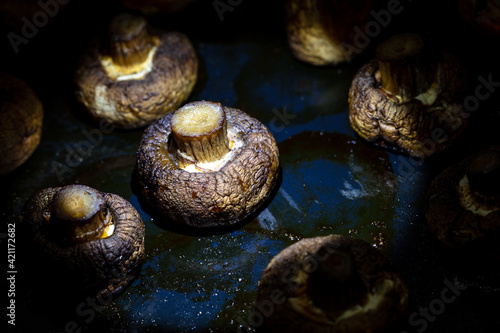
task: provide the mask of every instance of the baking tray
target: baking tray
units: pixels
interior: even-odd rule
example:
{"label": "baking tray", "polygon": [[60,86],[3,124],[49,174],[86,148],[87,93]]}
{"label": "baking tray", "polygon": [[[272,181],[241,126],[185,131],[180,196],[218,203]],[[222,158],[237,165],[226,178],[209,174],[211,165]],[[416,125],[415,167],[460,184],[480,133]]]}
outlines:
{"label": "baking tray", "polygon": [[[26,199],[38,189],[72,183],[86,184],[102,191],[115,193],[130,201],[139,212],[146,226],[146,259],[138,278],[113,301],[92,303],[92,299],[71,297],[73,287],[71,283],[46,293],[40,292],[44,287],[37,284],[45,273],[43,263],[32,263],[30,251],[18,233],[16,249],[16,328],[20,331],[53,332],[234,332],[258,326],[256,319],[251,317],[261,274],[272,257],[287,246],[303,238],[336,233],[363,239],[383,251],[406,280],[410,293],[410,308],[394,331],[421,332],[443,332],[498,331],[500,324],[498,317],[499,277],[497,260],[470,257],[445,249],[429,234],[423,213],[425,193],[431,179],[445,167],[482,148],[499,143],[497,130],[500,118],[498,93],[493,91],[472,117],[468,131],[452,148],[424,161],[369,146],[355,135],[348,123],[347,93],[355,72],[373,56],[374,45],[395,33],[409,31],[421,33],[426,39],[462,56],[470,69],[473,87],[480,83],[476,78],[492,75],[493,81],[500,81],[497,62],[499,54],[492,41],[479,37],[461,21],[454,2],[400,2],[405,10],[391,18],[390,24],[370,39],[368,49],[353,62],[335,67],[312,67],[294,59],[285,41],[283,2],[243,1],[219,17],[211,1],[201,1],[177,14],[150,18],[153,25],[186,33],[192,40],[200,59],[199,80],[188,101],[209,100],[244,110],[268,126],[279,144],[281,173],[278,186],[263,208],[243,225],[216,233],[194,232],[171,226],[153,214],[142,201],[135,180],[135,155],[143,130],[106,133],[101,143],[58,176],[53,165],[64,164],[70,150],[86,139],[83,132],[97,128],[85,116],[75,100],[71,82],[78,57],[92,38],[105,29],[110,17],[125,10],[119,3],[87,2],[69,3],[15,54],[7,43],[3,48],[9,59],[2,69],[23,79],[34,88],[44,104],[45,113],[42,142],[28,162],[9,175],[1,178],[3,227],[16,221]],[[438,305],[443,290],[450,281],[458,286],[456,299],[426,318],[419,310]],[[6,230],[2,230],[1,244],[6,249]],[[386,4],[381,2],[376,5],[383,9]]]}

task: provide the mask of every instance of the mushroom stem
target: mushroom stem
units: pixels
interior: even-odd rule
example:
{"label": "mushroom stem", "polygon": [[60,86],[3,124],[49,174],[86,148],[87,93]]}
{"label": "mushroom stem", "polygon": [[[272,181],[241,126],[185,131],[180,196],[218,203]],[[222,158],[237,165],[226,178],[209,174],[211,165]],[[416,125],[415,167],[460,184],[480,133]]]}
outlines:
{"label": "mushroom stem", "polygon": [[223,158],[230,151],[227,130],[226,116],[224,109],[220,104],[206,101],[201,101],[188,104],[175,111],[171,120],[172,133],[173,141],[177,150],[175,154],[179,162],[184,163],[208,163],[217,161]]}
{"label": "mushroom stem", "polygon": [[105,213],[102,208],[104,198],[99,192],[92,188],[81,185],[71,185],[63,188],[55,194],[53,199],[52,210],[54,217],[54,228],[59,229],[55,231],[63,235],[64,240],[73,243],[87,241],[92,239],[108,237],[112,232],[110,228],[112,224],[110,215]]}
{"label": "mushroom stem", "polygon": [[408,33],[394,36],[379,45],[376,51],[376,57],[378,61],[379,69],[379,73],[377,79],[381,85],[381,89],[392,99],[398,102],[406,102],[427,91],[432,85],[435,79],[436,73],[436,68],[424,49],[424,44],[422,38],[416,34]]}
{"label": "mushroom stem", "polygon": [[[143,63],[147,60],[150,52],[155,45],[154,39],[149,34],[147,30],[147,22],[144,18],[128,14],[122,14],[114,18],[109,25],[109,51],[114,64],[118,66],[127,67],[133,67]],[[132,72],[136,70],[133,68]]]}

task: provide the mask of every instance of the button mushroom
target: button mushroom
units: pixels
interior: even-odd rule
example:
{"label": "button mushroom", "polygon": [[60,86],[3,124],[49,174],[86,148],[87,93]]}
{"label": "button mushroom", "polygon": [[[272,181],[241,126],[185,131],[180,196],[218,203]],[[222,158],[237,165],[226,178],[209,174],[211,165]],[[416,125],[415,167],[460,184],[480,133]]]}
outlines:
{"label": "button mushroom", "polygon": [[191,227],[217,227],[230,225],[242,220],[250,214],[258,209],[269,195],[277,180],[279,161],[278,148],[272,135],[264,125],[240,110],[222,106],[218,103],[206,101],[200,101],[187,104],[174,112],[163,117],[148,127],[143,135],[137,155],[137,167],[142,191],[146,199],[163,217]]}
{"label": "button mushroom", "polygon": [[475,244],[484,243],[488,239],[500,232],[500,193],[498,189],[500,185],[500,147],[491,147],[447,168],[432,181],[428,191],[426,213],[426,218],[430,229],[440,241],[452,248],[459,248]]}
{"label": "button mushroom", "polygon": [[263,325],[269,332],[372,332],[379,331],[393,324],[408,305],[408,293],[406,285],[400,276],[392,271],[386,257],[378,250],[361,240],[339,235],[331,235],[312,238],[306,238],[286,248],[273,258],[264,271],[259,284],[256,306],[256,312],[266,304],[273,303],[274,310],[264,316]]}
{"label": "button mushroom", "polygon": [[114,17],[109,26],[109,37],[107,41],[96,41],[82,58],[75,76],[77,99],[84,104],[92,118],[96,120],[105,120],[117,128],[126,129],[142,127],[174,110],[185,101],[193,89],[197,78],[198,59],[191,43],[185,35],[177,32],[166,32],[148,27],[145,18],[125,14]]}
{"label": "button mushroom", "polygon": [[433,53],[424,47],[423,39],[415,34],[399,34],[378,45],[376,52],[376,60],[372,60],[358,71],[353,80],[349,93],[349,117],[351,126],[360,137],[376,145],[396,149],[417,157],[426,157],[447,147],[462,133],[468,116],[463,103],[465,96],[466,81],[463,67],[457,58],[447,53]]}
{"label": "button mushroom", "polygon": [[357,32],[355,27],[365,27],[371,7],[372,1],[326,0],[322,1],[304,0],[287,0],[286,5],[286,11],[287,17],[286,26],[288,42],[295,57],[305,62],[315,65],[333,65],[351,60],[356,55],[360,53],[366,45],[362,45],[354,41]]}
{"label": "button mushroom", "polygon": [[26,83],[19,79],[9,75],[0,73],[0,115],[1,119],[0,124],[0,175],[6,174],[14,170],[26,161],[33,153],[40,143],[42,131],[43,113],[43,109],[42,104],[32,89]]}
{"label": "button mushroom", "polygon": [[21,224],[40,249],[48,263],[52,263],[64,273],[63,281],[70,279],[81,283],[81,287],[90,293],[97,292],[97,296],[104,296],[119,292],[135,277],[142,262],[144,253],[144,225],[138,213],[129,202],[115,194],[105,193],[84,185],[70,185],[65,187],[47,188],[36,192],[27,202],[23,210]]}

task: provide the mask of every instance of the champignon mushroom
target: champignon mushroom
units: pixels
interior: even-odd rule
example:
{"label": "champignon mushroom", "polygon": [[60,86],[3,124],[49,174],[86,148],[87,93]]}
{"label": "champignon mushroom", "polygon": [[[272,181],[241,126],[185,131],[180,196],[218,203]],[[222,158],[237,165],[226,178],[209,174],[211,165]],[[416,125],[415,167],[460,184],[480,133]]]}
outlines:
{"label": "champignon mushroom", "polygon": [[480,34],[490,37],[500,38],[500,0],[460,0],[458,3],[458,7],[461,15],[467,24],[468,24]]}
{"label": "champignon mushroom", "polygon": [[366,23],[372,5],[372,1],[325,0],[321,1],[311,0],[287,0],[286,5],[286,27],[288,42],[295,57],[312,65],[333,65],[351,60],[366,47],[368,43],[356,43],[355,39],[357,32],[356,27],[364,27]]}
{"label": "champignon mushroom", "polygon": [[260,305],[273,302],[274,310],[264,316],[263,325],[266,331],[276,332],[374,332],[389,327],[408,306],[408,290],[400,275],[392,271],[386,257],[378,250],[361,240],[339,235],[330,235],[311,238],[306,238],[287,247],[273,258],[264,271],[260,281],[257,297],[256,312]]}
{"label": "champignon mushroom", "polygon": [[349,117],[351,126],[360,137],[376,145],[396,149],[417,157],[425,157],[440,151],[450,145],[463,131],[468,115],[464,106],[466,84],[465,71],[460,61],[450,54],[433,52],[425,48],[422,38],[415,34],[408,33],[394,36],[379,45],[376,51],[376,58],[361,68],[354,77],[349,93]]}
{"label": "champignon mushroom", "polygon": [[91,44],[87,53],[83,55],[75,76],[77,98],[84,104],[92,118],[99,121],[105,120],[117,128],[124,129],[137,128],[147,125],[164,115],[174,110],[185,101],[193,89],[197,78],[198,59],[191,43],[185,35],[177,32],[166,32],[148,27],[144,18],[126,14],[115,16],[109,26],[109,37],[107,41],[98,40]]}
{"label": "champignon mushroom", "polygon": [[500,147],[492,147],[468,157],[459,163],[450,166],[433,179],[428,191],[426,209],[426,218],[430,229],[440,241],[452,248],[459,248],[482,242],[499,234],[500,230],[500,194],[498,190],[500,186]]}
{"label": "champignon mushroom", "polygon": [[206,101],[188,103],[174,112],[163,117],[148,127],[142,137],[137,156],[137,166],[142,193],[146,199],[163,217],[188,226],[201,228],[227,226],[242,220],[250,214],[258,209],[269,195],[277,180],[279,161],[278,148],[272,135],[264,125],[240,110],[222,106],[218,103]]}
{"label": "champignon mushroom", "polygon": [[115,194],[105,193],[84,185],[70,185],[68,186],[42,189],[29,198],[23,210],[21,222],[24,228],[41,250],[48,263],[52,263],[63,271],[65,279],[74,279],[75,283],[80,282],[82,287],[91,293],[96,292],[99,297],[119,292],[135,277],[142,262],[144,253],[144,227],[141,217],[129,202]]}
{"label": "champignon mushroom", "polygon": [[6,174],[14,170],[26,161],[33,153],[40,143],[42,131],[43,113],[43,108],[42,104],[32,89],[26,83],[19,79],[6,74],[0,73],[0,157],[0,175]]}

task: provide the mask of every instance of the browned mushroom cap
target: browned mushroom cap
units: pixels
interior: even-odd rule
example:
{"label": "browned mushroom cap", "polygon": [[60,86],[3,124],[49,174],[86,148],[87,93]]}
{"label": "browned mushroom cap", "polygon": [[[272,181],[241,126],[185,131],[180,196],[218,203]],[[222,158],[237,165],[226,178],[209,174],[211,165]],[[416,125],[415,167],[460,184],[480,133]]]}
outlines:
{"label": "browned mushroom cap", "polygon": [[493,147],[472,156],[455,165],[448,167],[432,181],[428,191],[426,212],[426,216],[429,227],[439,240],[448,246],[456,248],[479,243],[493,238],[494,243],[498,242],[497,238],[500,231],[500,180],[500,147]]}
{"label": "browned mushroom cap", "polygon": [[304,239],[284,249],[270,261],[261,278],[257,296],[256,311],[265,304],[273,303],[274,310],[264,314],[263,325],[271,332],[372,332],[379,331],[393,324],[401,313],[406,309],[408,301],[408,293],[406,285],[400,276],[392,271],[386,257],[379,251],[364,241],[339,235],[331,235]]}
{"label": "browned mushroom cap", "polygon": [[100,192],[90,187],[82,185],[70,185],[65,187],[49,188],[38,191],[27,201],[22,214],[22,224],[50,262],[60,267],[69,278],[81,283],[81,288],[93,292],[98,289],[97,296],[103,296],[119,292],[135,277],[142,262],[144,253],[144,225],[138,213],[128,201],[114,194]]}
{"label": "browned mushroom cap", "polygon": [[193,227],[213,227],[226,226],[240,221],[259,208],[269,195],[277,180],[279,161],[278,148],[272,135],[264,125],[240,110],[221,106],[217,103],[202,101],[187,104],[173,113],[165,116],[147,128],[142,138],[137,155],[137,167],[143,194],[147,201],[166,218]]}
{"label": "browned mushroom cap", "polygon": [[483,0],[479,1],[473,0],[460,0],[458,3],[460,13],[465,21],[480,34],[490,37],[500,38],[500,0]]}
{"label": "browned mushroom cap", "polygon": [[357,32],[356,27],[364,27],[367,21],[372,2],[360,0],[353,1],[343,0],[325,0],[321,1],[311,0],[287,0],[286,5],[287,16],[286,27],[289,44],[295,57],[305,62],[315,65],[332,65],[352,60],[353,57],[362,52],[367,45],[354,42]]}
{"label": "browned mushroom cap", "polygon": [[148,15],[164,14],[169,13],[176,12],[181,10],[190,4],[195,2],[198,0],[121,0],[124,6],[133,10],[137,10],[142,12],[143,14]]}
{"label": "browned mushroom cap", "polygon": [[349,93],[349,117],[352,128],[364,139],[377,145],[394,148],[418,157],[426,157],[447,147],[461,134],[465,126],[468,115],[463,104],[466,86],[465,71],[458,59],[448,53],[434,54],[424,48],[423,40],[416,34],[402,34],[393,37],[378,46],[377,59],[371,61],[360,69],[354,77]]}
{"label": "browned mushroom cap", "polygon": [[30,87],[22,81],[12,76],[0,73],[0,164],[0,176],[10,172],[25,162],[32,154],[38,146],[41,139],[43,116],[43,108],[41,102]]}
{"label": "browned mushroom cap", "polygon": [[149,28],[145,19],[127,14],[122,14],[113,19],[109,27],[109,41],[95,41],[82,58],[76,73],[77,98],[84,104],[92,117],[96,120],[105,120],[120,129],[136,128],[147,125],[164,115],[174,110],[186,100],[194,87],[197,77],[198,60],[194,49],[188,38],[183,34],[175,32],[166,32]]}

